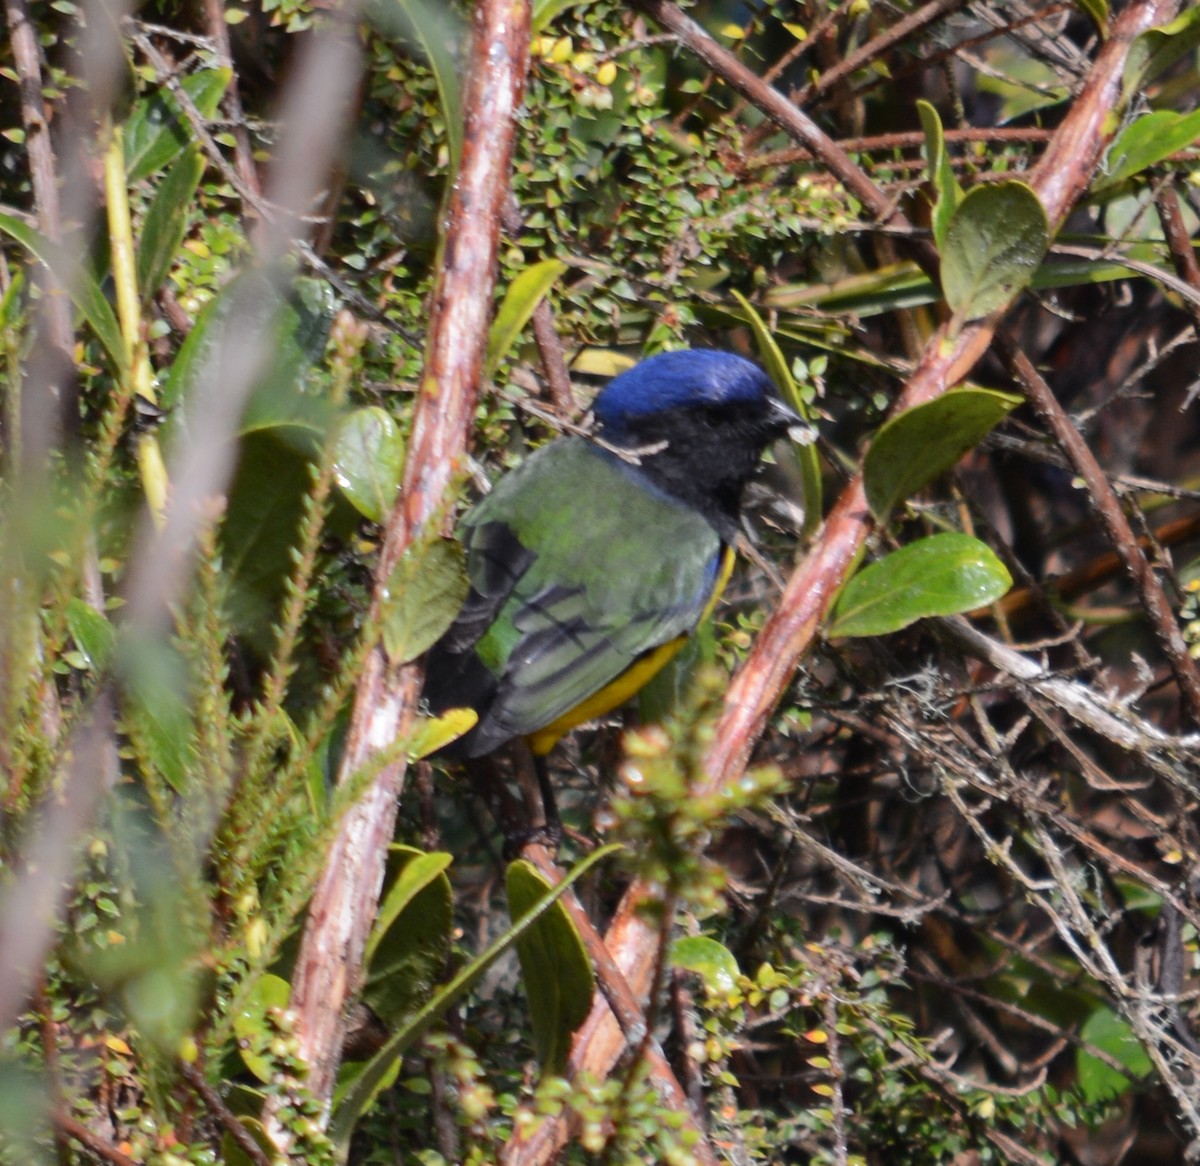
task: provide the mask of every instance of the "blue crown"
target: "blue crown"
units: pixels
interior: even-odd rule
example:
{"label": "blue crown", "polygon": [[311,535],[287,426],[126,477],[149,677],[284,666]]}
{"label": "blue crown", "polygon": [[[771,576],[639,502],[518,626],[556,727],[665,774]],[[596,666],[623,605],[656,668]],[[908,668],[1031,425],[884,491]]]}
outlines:
{"label": "blue crown", "polygon": [[612,380],[593,402],[593,412],[602,425],[619,429],[626,420],[688,406],[745,404],[761,405],[774,395],[773,383],[757,365],[737,355],[717,350],[681,350],[653,355]]}

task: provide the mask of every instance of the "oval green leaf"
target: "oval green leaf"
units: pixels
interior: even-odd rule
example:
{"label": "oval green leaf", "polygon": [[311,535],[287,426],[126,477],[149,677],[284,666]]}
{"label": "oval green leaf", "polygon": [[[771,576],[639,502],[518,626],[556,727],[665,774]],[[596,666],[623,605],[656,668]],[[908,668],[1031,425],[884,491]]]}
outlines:
{"label": "oval green leaf", "polygon": [[1049,240],[1049,227],[1045,211],[1033,190],[1024,183],[1009,181],[970,190],[952,216],[946,230],[942,256],[941,278],[945,298],[960,323],[978,319],[1008,304],[1031,280],[1045,254]]}
{"label": "oval green leaf", "polygon": [[245,997],[240,1010],[233,1020],[233,1031],[239,1039],[238,1049],[240,1057],[248,1070],[263,1083],[271,1083],[274,1069],[270,1061],[254,1052],[252,1047],[244,1047],[241,1042],[245,1041],[252,1046],[272,1037],[275,1030],[267,1030],[266,1013],[273,1008],[286,1009],[290,998],[290,985],[280,977],[265,973],[258,980],[249,994]]}
{"label": "oval green leaf", "polygon": [[452,886],[444,873],[452,861],[452,854],[441,852],[425,853],[409,846],[394,845],[390,849],[384,896],[365,953],[366,982],[363,998],[388,1027],[401,1022],[427,1000],[444,969],[451,942],[453,915]]}
{"label": "oval green leaf", "polygon": [[710,995],[726,996],[735,990],[740,972],[736,959],[727,947],[713,939],[703,936],[688,936],[675,941],[671,948],[671,962],[673,966],[695,973],[701,977]]}
{"label": "oval green leaf", "polygon": [[[124,146],[127,177],[131,183],[144,179],[173,162],[194,141],[194,136],[181,111],[174,95],[165,87],[137,102],[124,127]],[[229,67],[199,71],[183,79],[180,86],[205,119],[213,117],[232,75]]]}
{"label": "oval green leaf", "polygon": [[1146,114],[1125,127],[1109,149],[1106,161],[1106,170],[1092,186],[1096,192],[1116,185],[1192,145],[1200,134],[1200,110],[1185,114],[1167,110],[1158,110]]}
{"label": "oval green leaf", "polygon": [[976,445],[1011,411],[1021,403],[1021,397],[992,390],[965,388],[952,391],[932,401],[905,411],[881,426],[864,460],[864,483],[871,510],[878,520],[885,521],[893,508],[954,466],[965,453]]}
{"label": "oval green leaf", "polygon": [[1009,573],[990,548],[978,540],[958,532],[946,532],[913,543],[864,568],[848,582],[837,602],[827,634],[831,637],[881,635],[900,630],[922,618],[956,614],[983,606],[1006,594],[1012,583]]}
{"label": "oval green leaf", "polygon": [[66,614],[67,625],[76,646],[90,669],[100,671],[105,667],[111,655],[116,636],[114,627],[105,615],[81,599],[73,598],[67,603]]}
{"label": "oval green leaf", "polygon": [[389,577],[383,601],[383,637],[385,649],[394,665],[409,662],[433,645],[453,622],[467,596],[469,587],[461,545],[454,540],[435,537],[410,546]]}
{"label": "oval green leaf", "polygon": [[[590,1013],[595,984],[594,976],[585,945],[566,908],[557,900],[516,942],[529,1002],[534,1041],[539,1061],[545,1073],[561,1073],[565,1067],[571,1038]],[[516,923],[554,889],[528,861],[520,860],[509,865],[506,877],[510,914]]]}
{"label": "oval green leaf", "polygon": [[1076,1064],[1080,1089],[1090,1104],[1109,1101],[1128,1091],[1133,1081],[1146,1077],[1153,1070],[1153,1065],[1128,1023],[1108,1007],[1102,1006],[1093,1011],[1080,1030],[1080,1038],[1111,1056],[1126,1068],[1127,1074],[1121,1073],[1082,1048],[1077,1050]]}
{"label": "oval green leaf", "polygon": [[379,406],[370,406],[355,410],[346,417],[339,428],[334,455],[335,478],[342,492],[360,514],[378,524],[385,519],[395,499],[401,478],[405,448],[402,436],[392,416]]}
{"label": "oval green leaf", "polygon": [[540,302],[567,268],[567,264],[557,259],[549,259],[534,264],[520,273],[510,284],[490,329],[484,371],[487,378],[493,377]]}

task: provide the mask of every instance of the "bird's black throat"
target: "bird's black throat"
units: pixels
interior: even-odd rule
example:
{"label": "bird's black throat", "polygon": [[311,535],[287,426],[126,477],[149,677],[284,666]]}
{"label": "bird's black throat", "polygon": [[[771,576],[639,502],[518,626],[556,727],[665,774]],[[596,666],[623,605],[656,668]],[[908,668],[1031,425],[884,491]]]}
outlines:
{"label": "bird's black throat", "polygon": [[706,405],[651,414],[629,419],[618,434],[603,428],[599,436],[619,449],[627,449],[636,456],[636,468],[655,486],[703,514],[727,543],[733,541],[740,528],[740,510],[744,488],[756,470],[764,447],[785,432],[788,424],[779,413],[768,408],[747,407],[745,401],[724,405]]}

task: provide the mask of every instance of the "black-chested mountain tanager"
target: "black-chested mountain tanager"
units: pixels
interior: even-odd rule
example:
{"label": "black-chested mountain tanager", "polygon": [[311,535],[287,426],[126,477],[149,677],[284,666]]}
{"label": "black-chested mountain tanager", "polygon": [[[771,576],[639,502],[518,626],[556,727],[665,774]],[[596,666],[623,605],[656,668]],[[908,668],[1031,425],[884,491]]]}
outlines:
{"label": "black-chested mountain tanager", "polygon": [[743,491],[767,445],[800,421],[758,366],[740,356],[713,350],[686,350],[653,355],[611,381],[592,404],[594,438],[566,436],[547,443],[505,476],[460,522],[459,534],[466,550],[470,590],[460,614],[428,655],[424,697],[432,713],[468,706],[479,715],[476,726],[440,753],[447,758],[481,757],[514,737],[525,737],[539,759],[571,728],[607,713],[630,697],[665,664],[712,608],[732,569]]}

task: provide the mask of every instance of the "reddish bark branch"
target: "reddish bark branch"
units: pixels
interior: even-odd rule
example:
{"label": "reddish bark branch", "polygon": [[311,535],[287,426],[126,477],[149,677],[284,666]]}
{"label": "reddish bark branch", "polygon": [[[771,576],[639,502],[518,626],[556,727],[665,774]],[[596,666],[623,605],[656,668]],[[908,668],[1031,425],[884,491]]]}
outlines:
{"label": "reddish bark branch", "polygon": [[[738,777],[771,713],[863,544],[870,528],[860,471],[846,488],[822,529],[814,548],[795,572],[776,610],[759,636],[750,655],[733,680],[709,758],[710,779],[714,788]],[[1127,8],[1115,23],[1109,40],[1103,46],[1080,96],[1046,148],[1029,180],[1045,209],[1054,234],[1078,198],[1084,193],[1114,129],[1107,124],[1118,101],[1123,71],[1131,44],[1145,30],[1170,20],[1179,6],[1171,0],[1144,0]],[[953,339],[941,328],[930,340],[923,359],[895,405],[897,412],[932,399],[965,377],[989,346],[1000,314],[967,326]]]}
{"label": "reddish bark branch", "polygon": [[[792,577],[777,608],[758,637],[750,655],[732,681],[708,760],[708,793],[739,776],[802,655],[807,651],[834,597],[860,553],[871,525],[860,471],[846,487],[823,526],[813,548]],[[1125,9],[1097,57],[1086,86],[1048,146],[1030,181],[1046,210],[1053,232],[1060,226],[1074,202],[1085,189],[1109,137],[1104,122],[1117,102],[1122,74],[1130,45],[1142,31],[1171,19],[1178,6],[1171,0],[1144,0]],[[732,87],[814,153],[881,221],[902,221],[882,193],[845,153],[803,114],[738,62],[667,0],[636,0],[638,6],[681,40]],[[964,378],[989,347],[1001,312],[966,327],[954,336],[941,328],[930,338],[925,353],[894,408],[899,411],[933,399]],[[636,883],[626,894],[606,938],[606,946],[631,989],[644,994],[656,961],[656,933],[639,917],[639,905],[652,894],[648,887]],[[599,1000],[573,1043],[571,1071],[606,1074],[625,1048],[625,1039],[609,1007]],[[916,254],[923,267],[936,269],[936,256],[924,246]]]}
{"label": "reddish bark branch", "polygon": [[[528,0],[481,0],[475,7],[466,93],[463,155],[448,209],[439,274],[433,296],[424,374],[418,395],[400,499],[389,521],[376,573],[373,615],[378,614],[383,588],[396,562],[421,529],[441,518],[464,453],[476,400],[491,311],[502,206],[507,193],[517,112],[521,101],[528,60],[530,9]],[[364,947],[376,909],[405,766],[401,762],[387,767],[360,802],[348,813],[317,888],[299,954],[291,1004],[298,1012],[303,1053],[310,1066],[309,1086],[317,1097],[329,1097],[344,1035],[344,1004],[358,986]],[[390,666],[381,645],[371,651],[356,694],[341,775],[343,781],[410,727],[421,683],[417,668]]]}
{"label": "reddish bark branch", "polygon": [[[1177,276],[1196,291],[1200,293],[1200,268],[1195,255],[1194,244],[1184,220],[1177,191],[1173,182],[1169,181],[1160,189],[1156,198],[1156,208]],[[1184,306],[1191,316],[1196,337],[1200,341],[1200,306],[1190,298],[1184,298]]]}

